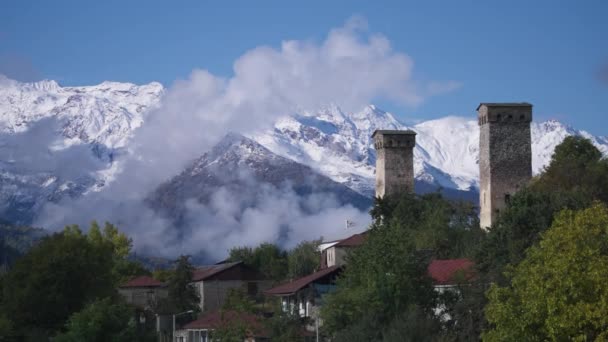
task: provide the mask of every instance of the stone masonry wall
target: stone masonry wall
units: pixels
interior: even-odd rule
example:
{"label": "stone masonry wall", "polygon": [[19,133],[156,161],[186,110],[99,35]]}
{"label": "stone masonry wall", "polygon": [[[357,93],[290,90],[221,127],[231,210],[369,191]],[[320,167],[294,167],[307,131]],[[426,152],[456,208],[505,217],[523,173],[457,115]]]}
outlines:
{"label": "stone masonry wall", "polygon": [[532,174],[531,151],[531,139],[530,124],[532,117],[532,107],[519,104],[512,106],[505,105],[499,106],[481,106],[479,112],[480,134],[480,224],[482,228],[490,227],[504,208],[511,196],[524,186],[531,178]]}
{"label": "stone masonry wall", "polygon": [[413,148],[415,147],[415,133],[411,131],[376,131],[374,134],[374,142],[377,153],[376,162],[376,197],[383,197],[387,195],[396,195],[401,193],[414,192]]}

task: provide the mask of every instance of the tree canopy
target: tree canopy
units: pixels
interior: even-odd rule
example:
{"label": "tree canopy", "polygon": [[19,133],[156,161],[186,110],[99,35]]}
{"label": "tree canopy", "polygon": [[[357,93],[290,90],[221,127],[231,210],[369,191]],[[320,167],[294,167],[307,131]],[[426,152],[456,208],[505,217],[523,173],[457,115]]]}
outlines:
{"label": "tree canopy", "polygon": [[568,209],[558,215],[550,229],[543,233],[540,243],[530,248],[525,259],[507,274],[511,285],[503,286],[494,285],[488,293],[489,301],[486,311],[488,319],[493,328],[484,334],[484,341],[536,341],[545,340],[560,341],[564,340],[579,341],[605,341],[608,337],[608,287],[606,283],[608,276],[608,208],[603,204],[596,204],[590,208],[576,212]]}
{"label": "tree canopy", "polygon": [[180,312],[192,310],[196,312],[200,310],[199,304],[200,298],[198,293],[195,287],[192,283],[194,268],[191,264],[188,256],[180,256],[175,262],[175,269],[170,278],[168,284],[168,290],[170,305],[170,310],[173,312]]}
{"label": "tree canopy", "polygon": [[53,341],[62,342],[78,342],[82,341],[101,342],[109,341],[120,342],[126,342],[137,341],[136,336],[137,335],[134,311],[130,307],[123,303],[114,301],[108,297],[91,303],[82,310],[72,315],[67,323],[66,332],[56,337]]}
{"label": "tree canopy", "polygon": [[114,291],[114,280],[112,272],[112,250],[105,246],[95,245],[89,242],[86,236],[73,230],[66,230],[65,232],[45,238],[28,253],[16,262],[3,282],[3,294],[2,311],[10,315],[17,328],[40,330],[49,333],[59,330],[71,313],[81,310],[88,302],[97,298],[110,296]]}
{"label": "tree canopy", "polygon": [[388,336],[383,336],[383,332],[391,331],[395,334],[401,334],[400,325],[409,324],[403,320],[425,321],[430,325],[439,324],[433,312],[439,299],[427,274],[427,266],[431,257],[458,257],[470,253],[475,240],[481,235],[474,212],[471,208],[446,201],[438,194],[429,194],[421,196],[407,194],[401,197],[378,200],[372,212],[374,222],[368,233],[366,243],[348,255],[348,263],[344,272],[338,280],[336,291],[326,296],[322,314],[325,330],[338,341],[390,340]]}
{"label": "tree canopy", "polygon": [[132,241],[111,224],[106,223],[102,232],[94,221],[87,234],[83,233],[77,225],[68,226],[61,232],[44,237],[16,262],[0,283],[2,294],[0,298],[0,317],[10,317],[10,326],[13,334],[22,338],[34,336],[51,336],[63,329],[66,321],[73,313],[81,311],[86,305],[98,299],[117,296],[116,287],[127,278],[147,272],[139,264],[127,260]]}

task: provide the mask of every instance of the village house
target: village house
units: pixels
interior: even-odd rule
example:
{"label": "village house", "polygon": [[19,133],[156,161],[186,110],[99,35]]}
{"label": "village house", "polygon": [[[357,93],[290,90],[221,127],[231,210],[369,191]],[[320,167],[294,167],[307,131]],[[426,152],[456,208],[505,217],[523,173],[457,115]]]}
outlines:
{"label": "village house", "polygon": [[323,296],[331,292],[336,288],[335,281],[344,268],[349,251],[365,242],[367,231],[359,234],[355,234],[345,239],[321,243],[318,249],[321,255],[320,262],[320,268],[318,271],[306,276],[277,286],[265,292],[268,295],[280,297],[281,302],[281,306],[284,312],[297,313],[300,317],[312,319],[307,329],[314,330],[322,324],[319,317],[320,309],[323,303]]}
{"label": "village house", "polygon": [[[280,297],[283,311],[291,312],[312,320],[311,324],[323,325],[318,315],[323,302],[323,296],[336,288],[335,281],[346,265],[348,252],[363,244],[367,237],[367,231],[359,234],[355,234],[345,239],[323,243],[319,247],[321,254],[321,269],[313,274],[279,285],[265,292],[268,295]],[[464,259],[430,260],[427,270],[428,274],[432,280],[434,289],[438,292],[442,293],[449,290],[456,291],[459,285],[472,279],[474,275],[473,270],[474,263],[470,260]],[[437,308],[437,314],[443,314],[443,308]],[[307,328],[312,330],[317,328],[312,325]]]}
{"label": "village house", "polygon": [[321,269],[337,265],[342,267],[346,262],[346,257],[349,251],[356,247],[360,246],[365,240],[367,232],[364,232],[359,234],[355,234],[345,239],[322,243],[318,248],[321,253],[321,260],[320,265]]}
{"label": "village house", "polygon": [[226,263],[197,267],[193,273],[193,278],[192,283],[195,287],[200,299],[199,305],[202,312],[208,312],[216,310],[222,307],[230,290],[233,289],[239,289],[245,291],[250,297],[254,298],[260,295],[271,286],[271,280],[265,280],[263,276],[256,271],[239,261],[239,262]]}
{"label": "village house", "polygon": [[218,310],[204,314],[196,320],[185,325],[175,332],[174,342],[207,342],[212,341],[213,332],[218,329],[234,326],[243,326],[246,330],[246,336],[243,341],[247,342],[268,341],[268,332],[264,325],[261,317],[247,313],[231,311],[223,311]]}
{"label": "village house", "polygon": [[168,291],[165,284],[149,276],[139,276],[119,286],[118,291],[125,299],[127,303],[128,303],[143,309],[151,309],[159,300],[168,296]]}

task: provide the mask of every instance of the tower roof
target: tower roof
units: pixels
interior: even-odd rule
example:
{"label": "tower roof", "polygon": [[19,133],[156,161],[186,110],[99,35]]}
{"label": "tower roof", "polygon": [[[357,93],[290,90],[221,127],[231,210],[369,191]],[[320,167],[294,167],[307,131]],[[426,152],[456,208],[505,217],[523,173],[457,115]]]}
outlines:
{"label": "tower roof", "polygon": [[481,106],[492,107],[532,107],[532,104],[526,102],[504,103],[489,103],[485,102],[487,103],[480,103],[477,108],[478,111]]}
{"label": "tower roof", "polygon": [[372,138],[376,136],[376,134],[389,135],[416,135],[417,133],[412,130],[375,130],[373,134],[372,133]]}

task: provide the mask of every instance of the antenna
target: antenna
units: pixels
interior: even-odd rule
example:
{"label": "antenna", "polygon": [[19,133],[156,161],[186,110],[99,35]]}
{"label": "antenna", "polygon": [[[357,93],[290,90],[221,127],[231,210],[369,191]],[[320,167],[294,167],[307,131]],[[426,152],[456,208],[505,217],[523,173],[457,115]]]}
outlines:
{"label": "antenna", "polygon": [[352,228],[356,226],[355,222],[348,219],[346,219],[346,229]]}

